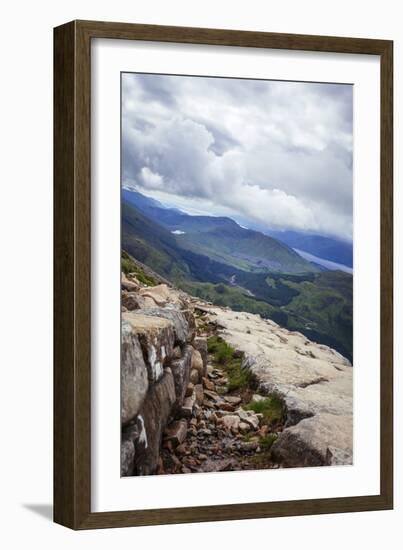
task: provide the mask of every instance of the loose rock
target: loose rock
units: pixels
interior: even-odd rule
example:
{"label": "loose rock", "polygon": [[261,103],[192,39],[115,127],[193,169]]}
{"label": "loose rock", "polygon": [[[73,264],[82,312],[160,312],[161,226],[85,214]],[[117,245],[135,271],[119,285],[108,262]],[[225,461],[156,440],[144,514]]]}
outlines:
{"label": "loose rock", "polygon": [[239,428],[240,420],[239,416],[235,415],[228,415],[222,417],[222,423],[225,428],[231,430],[234,434],[234,432],[237,433]]}
{"label": "loose rock", "polygon": [[199,383],[200,378],[199,376],[199,372],[195,369],[191,369],[190,378],[190,382],[191,382],[195,385]]}
{"label": "loose rock", "polygon": [[204,396],[203,386],[200,384],[198,384],[194,386],[194,390],[197,404],[200,405],[202,405],[203,404]]}
{"label": "loose rock", "polygon": [[199,378],[202,378],[205,374],[204,369],[205,371],[204,366],[201,354],[198,350],[193,348],[192,354],[191,367],[191,368],[196,370],[199,374]]}
{"label": "loose rock", "polygon": [[202,380],[203,386],[208,390],[213,391],[215,390],[215,386],[214,383],[207,378],[205,377],[203,377]]}
{"label": "loose rock", "polygon": [[171,424],[166,431],[166,439],[172,442],[174,446],[180,445],[185,439],[187,434],[187,425],[186,421],[180,420],[182,421],[176,421]]}

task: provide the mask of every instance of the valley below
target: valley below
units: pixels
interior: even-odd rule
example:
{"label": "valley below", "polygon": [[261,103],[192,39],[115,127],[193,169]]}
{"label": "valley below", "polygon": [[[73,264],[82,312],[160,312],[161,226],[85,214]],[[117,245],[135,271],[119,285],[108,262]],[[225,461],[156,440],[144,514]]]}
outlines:
{"label": "valley below", "polygon": [[[222,307],[229,307],[235,311],[257,314],[266,319],[270,319],[287,329],[300,332],[315,342],[327,345],[335,349],[352,362],[353,358],[353,274],[340,270],[330,270],[299,255],[295,250],[283,242],[257,231],[243,228],[230,218],[189,215],[172,208],[168,208],[136,191],[124,189],[122,196],[122,248],[133,257],[153,270],[172,284],[193,296]],[[340,250],[326,238],[319,241],[324,256],[332,249],[335,258],[350,261],[344,244]],[[312,251],[312,238],[308,245]]]}

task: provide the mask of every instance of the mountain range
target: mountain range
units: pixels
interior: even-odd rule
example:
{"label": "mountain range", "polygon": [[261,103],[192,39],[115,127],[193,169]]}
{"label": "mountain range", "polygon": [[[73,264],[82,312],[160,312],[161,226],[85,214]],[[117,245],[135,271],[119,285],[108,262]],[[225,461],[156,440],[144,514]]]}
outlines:
{"label": "mountain range", "polygon": [[192,216],[174,208],[167,208],[159,202],[143,195],[139,191],[122,188],[122,249],[189,293],[222,306],[228,306],[237,311],[249,311],[274,320],[287,328],[305,333],[309,338],[331,346],[350,359],[352,358],[352,275],[339,271],[328,271],[316,264],[303,258],[289,245],[276,238],[255,230],[244,228],[228,217],[203,216]]}

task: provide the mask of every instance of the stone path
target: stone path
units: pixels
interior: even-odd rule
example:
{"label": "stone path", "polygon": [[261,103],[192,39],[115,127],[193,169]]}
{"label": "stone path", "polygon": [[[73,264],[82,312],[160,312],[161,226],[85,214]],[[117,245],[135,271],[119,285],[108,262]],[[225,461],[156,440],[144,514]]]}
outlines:
{"label": "stone path", "polygon": [[[269,450],[261,447],[262,438],[268,434],[269,426],[263,421],[263,415],[241,408],[253,395],[251,390],[244,390],[242,395],[238,392],[227,393],[227,378],[224,369],[209,363],[207,369],[207,377],[203,378],[202,384],[189,384],[187,393],[190,399],[195,394],[195,402],[190,414],[186,400],[180,415],[167,427],[164,436],[159,466],[157,474],[204,472],[277,468],[277,464],[273,463],[269,455]],[[260,395],[253,398],[258,400]]]}

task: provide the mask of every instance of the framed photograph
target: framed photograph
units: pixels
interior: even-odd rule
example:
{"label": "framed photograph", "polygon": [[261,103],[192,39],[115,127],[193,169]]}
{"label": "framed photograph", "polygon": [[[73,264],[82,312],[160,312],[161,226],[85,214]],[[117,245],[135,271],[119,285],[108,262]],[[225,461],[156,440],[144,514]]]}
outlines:
{"label": "framed photograph", "polygon": [[393,446],[392,327],[393,42],[380,40],[81,21],[74,21],[54,29],[54,294],[54,520],[68,528],[83,529],[389,509],[393,508]]}

